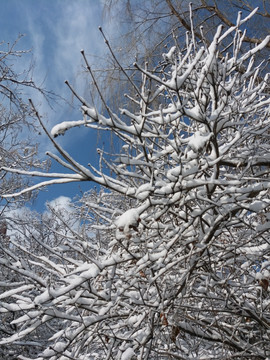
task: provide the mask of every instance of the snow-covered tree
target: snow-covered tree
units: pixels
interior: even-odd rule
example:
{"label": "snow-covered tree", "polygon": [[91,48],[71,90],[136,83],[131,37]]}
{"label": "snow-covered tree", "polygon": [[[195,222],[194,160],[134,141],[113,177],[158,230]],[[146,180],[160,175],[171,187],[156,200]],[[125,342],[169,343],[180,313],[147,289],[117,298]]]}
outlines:
{"label": "snow-covered tree", "polygon": [[[64,214],[58,214],[62,230],[52,227],[55,240],[49,244],[35,235],[35,241],[47,251],[45,256],[22,247],[19,242],[13,242],[14,247],[20,247],[30,259],[26,262],[20,261],[7,252],[0,260],[1,266],[22,275],[25,283],[1,295],[0,313],[15,313],[13,323],[18,329],[9,337],[2,338],[0,344],[18,343],[42,326],[48,326],[54,333],[37,359],[175,359],[238,358],[267,359],[270,355],[269,339],[270,335],[269,289],[270,273],[269,158],[270,96],[266,61],[257,65],[256,57],[270,42],[269,36],[247,51],[240,51],[246,35],[243,25],[254,15],[255,11],[243,18],[240,13],[235,25],[225,31],[219,26],[211,42],[197,41],[193,29],[186,36],[185,46],[181,47],[177,41],[154,68],[134,64],[142,78],[139,84],[122,69],[136,96],[126,94],[127,105],[114,113],[99,92],[105,108],[104,114],[86,101],[69,85],[74,94],[81,102],[83,119],[56,125],[50,133],[44,128],[60,155],[47,154],[66,168],[68,172],[47,174],[4,168],[5,171],[53,178],[8,196],[16,196],[45,185],[78,181],[93,181],[107,190],[85,193],[76,216],[68,220]],[[120,153],[110,154],[98,148],[99,168],[79,163],[56,142],[54,138],[77,126],[87,127],[96,131],[110,131],[121,144]],[[88,73],[93,77],[92,70],[82,50]],[[18,359],[30,358],[22,355]],[[69,222],[76,219],[76,225]]]}
{"label": "snow-covered tree", "polygon": [[[70,214],[71,208],[69,199],[64,198],[60,198],[47,204],[48,210],[41,215],[29,210],[28,208],[23,208],[11,210],[5,212],[5,219],[6,223],[5,232],[1,233],[0,256],[1,269],[0,294],[0,302],[4,301],[3,307],[0,312],[1,323],[0,332],[0,338],[13,335],[18,330],[16,323],[11,323],[19,316],[23,316],[25,313],[24,309],[19,310],[20,306],[21,292],[25,293],[28,292],[28,301],[39,294],[38,287],[39,279],[49,283],[51,278],[54,277],[53,270],[60,261],[63,265],[65,262],[61,255],[62,250],[72,233],[70,229],[76,230],[76,219]],[[59,328],[59,321],[50,321],[50,326],[40,324],[38,328],[34,329],[21,340],[17,341],[13,344],[3,344],[0,348],[0,357],[12,359],[17,359],[20,354],[31,356],[35,356],[45,347],[49,339]],[[14,309],[14,299],[16,299],[17,305]],[[77,257],[73,253],[72,257]]]}
{"label": "snow-covered tree", "polygon": [[[38,159],[38,147],[35,136],[40,130],[39,125],[33,115],[32,109],[28,101],[29,94],[40,95],[41,99],[48,101],[56,97],[33,81],[33,72],[34,68],[31,59],[32,55],[30,50],[19,49],[20,37],[13,43],[2,41],[0,45],[0,131],[0,167],[6,166],[15,168],[19,166],[26,170],[35,168],[44,169],[48,168],[48,161]],[[19,201],[9,201],[3,200],[2,195],[11,190],[16,191],[26,187],[31,182],[29,178],[23,177],[1,170],[0,173],[0,257],[3,258],[11,256],[10,247],[9,232],[18,225],[10,214],[11,208],[18,207],[21,202],[32,198],[31,192]],[[2,268],[0,276],[1,289],[0,296],[14,287],[24,284],[24,280],[17,274],[7,269]],[[13,312],[1,315],[0,338],[4,336],[11,335],[17,327],[10,324],[13,319]],[[7,355],[6,349],[10,349],[10,344],[6,347],[1,345],[0,352],[0,358],[5,358]],[[13,258],[20,258],[22,254],[17,251]],[[22,230],[21,226],[18,231]]]}

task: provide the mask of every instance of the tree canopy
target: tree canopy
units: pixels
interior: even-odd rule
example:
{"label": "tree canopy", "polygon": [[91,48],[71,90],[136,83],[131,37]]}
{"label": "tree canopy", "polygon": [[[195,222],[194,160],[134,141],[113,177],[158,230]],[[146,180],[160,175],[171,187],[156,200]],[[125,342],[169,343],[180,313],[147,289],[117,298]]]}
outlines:
{"label": "tree canopy", "polygon": [[[60,123],[48,132],[32,101],[33,110],[58,153],[47,154],[64,167],[63,173],[33,172],[18,168],[2,167],[3,171],[24,175],[44,176],[50,179],[15,193],[5,194],[6,199],[52,184],[83,181],[99,184],[99,188],[84,194],[77,202],[62,209],[53,204],[45,215],[29,222],[30,214],[23,214],[18,220],[17,232],[13,236],[1,235],[9,246],[3,246],[0,267],[10,275],[17,274],[20,280],[12,286],[7,279],[0,283],[4,290],[0,296],[0,314],[12,317],[13,328],[0,340],[0,345],[16,344],[39,349],[34,353],[17,355],[17,359],[117,359],[121,360],[144,359],[268,359],[270,355],[269,338],[270,317],[269,308],[270,254],[269,231],[270,227],[269,204],[269,122],[270,104],[268,63],[259,58],[270,42],[270,35],[246,48],[245,43],[247,33],[244,29],[256,14],[256,9],[247,14],[239,14],[234,23],[225,28],[218,26],[206,42],[196,35],[197,26],[191,23],[183,44],[172,32],[171,45],[153,64],[135,62],[136,76],[132,78],[124,67],[120,67],[131,89],[125,96],[125,104],[116,111],[106,102],[83,50],[82,55],[89,75],[96,86],[103,105],[103,111],[80,96],[72,86],[68,85],[81,104],[82,120]],[[120,150],[112,154],[97,148],[98,167],[78,162],[58,144],[56,138],[75,127],[89,128],[93,131],[109,132],[120,142]],[[113,51],[104,35],[113,56]]]}

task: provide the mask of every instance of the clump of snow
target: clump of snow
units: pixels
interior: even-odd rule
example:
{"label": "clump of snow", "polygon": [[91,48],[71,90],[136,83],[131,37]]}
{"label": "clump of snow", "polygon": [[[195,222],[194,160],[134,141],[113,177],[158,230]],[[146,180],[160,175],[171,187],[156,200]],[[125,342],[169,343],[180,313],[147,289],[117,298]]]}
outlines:
{"label": "clump of snow", "polygon": [[129,349],[126,349],[123,353],[121,357],[121,360],[129,360],[131,359],[134,354],[135,356],[134,350],[131,348],[127,348]]}
{"label": "clump of snow", "polygon": [[134,315],[130,317],[127,321],[128,324],[134,326],[132,327],[137,327],[141,322],[144,319],[145,315],[146,314],[143,314],[139,315]]}
{"label": "clump of snow", "polygon": [[138,187],[138,188],[135,195],[136,195],[139,200],[143,200],[147,198],[149,195],[151,191],[153,191],[154,188],[152,187],[150,183],[145,183],[147,184],[144,184]]}
{"label": "clump of snow", "polygon": [[167,174],[167,178],[171,181],[175,181],[179,178],[182,168],[182,166],[178,166],[168,170]]}
{"label": "clump of snow", "polygon": [[63,342],[60,341],[55,344],[53,349],[58,353],[60,353],[64,351],[66,347],[67,344]]}
{"label": "clump of snow", "polygon": [[139,221],[139,213],[137,209],[136,209],[133,208],[128,210],[119,217],[115,222],[116,225],[119,230],[124,232],[128,234],[129,233],[131,228],[137,228]]}
{"label": "clump of snow", "polygon": [[172,58],[175,53],[176,49],[176,46],[173,46],[169,51],[169,52],[165,54],[166,53],[162,54],[163,58],[167,61],[172,61]]}
{"label": "clump of snow", "polygon": [[256,273],[255,277],[257,281],[264,279],[270,279],[270,274],[269,270],[266,269],[265,271],[265,269],[261,271]]}
{"label": "clump of snow", "polygon": [[202,132],[197,131],[190,137],[188,145],[194,152],[197,152],[203,149],[208,141],[210,140],[213,135],[214,134],[210,133],[208,135],[204,135],[200,133]]}
{"label": "clump of snow", "polygon": [[60,135],[64,135],[66,131],[70,129],[71,128],[83,125],[85,124],[85,120],[80,120],[76,121],[65,121],[61,123],[54,126],[51,131],[51,135],[54,137],[56,137]]}

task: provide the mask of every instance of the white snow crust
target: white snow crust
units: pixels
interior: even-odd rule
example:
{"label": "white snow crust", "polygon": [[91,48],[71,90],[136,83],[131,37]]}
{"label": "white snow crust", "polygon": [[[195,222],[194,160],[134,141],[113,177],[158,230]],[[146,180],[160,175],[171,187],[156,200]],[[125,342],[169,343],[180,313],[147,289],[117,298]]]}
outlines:
{"label": "white snow crust", "polygon": [[115,222],[117,228],[125,233],[129,233],[131,225],[132,226],[136,226],[138,225],[139,215],[138,210],[134,208],[128,210],[119,217]]}

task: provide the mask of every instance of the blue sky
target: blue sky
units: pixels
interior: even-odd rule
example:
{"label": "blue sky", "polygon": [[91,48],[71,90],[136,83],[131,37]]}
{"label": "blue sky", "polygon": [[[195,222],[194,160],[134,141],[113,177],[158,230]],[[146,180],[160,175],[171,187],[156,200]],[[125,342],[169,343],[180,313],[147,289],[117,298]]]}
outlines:
{"label": "blue sky", "polygon": [[[80,51],[83,48],[93,64],[99,64],[100,58],[107,50],[97,26],[104,26],[102,15],[102,0],[0,0],[1,21],[0,26],[1,41],[10,42],[15,41],[19,34],[24,34],[16,49],[32,49],[32,56],[35,64],[33,77],[37,84],[42,84],[47,90],[51,90],[70,101],[72,96],[64,82],[67,80],[83,93],[85,89],[85,79],[82,75],[82,59]],[[58,140],[78,160],[85,164],[94,162],[96,157],[95,150],[97,142],[96,134],[88,131],[72,130],[72,134],[68,134]],[[51,110],[47,103],[42,99],[33,95],[33,102],[39,106],[39,111],[44,118],[48,128],[62,121],[82,119],[78,103],[74,102],[72,106],[62,102]],[[76,185],[53,185],[45,191],[41,191],[35,203],[36,209],[41,209],[46,200],[51,200],[62,195],[72,197],[79,193],[79,189],[88,190],[93,184],[85,183]],[[46,150],[53,150],[44,134],[38,138],[42,156]],[[105,29],[109,38],[114,32],[113,24],[106,25]],[[29,65],[30,57],[25,57],[25,68]],[[53,164],[51,171],[61,171]],[[17,67],[23,66],[21,62]]]}

